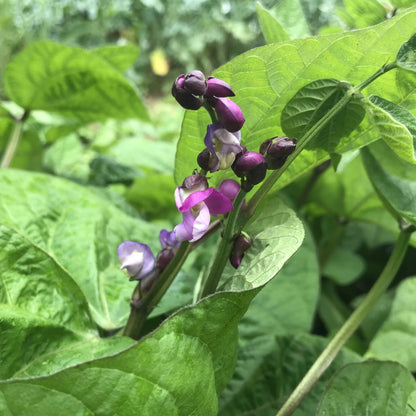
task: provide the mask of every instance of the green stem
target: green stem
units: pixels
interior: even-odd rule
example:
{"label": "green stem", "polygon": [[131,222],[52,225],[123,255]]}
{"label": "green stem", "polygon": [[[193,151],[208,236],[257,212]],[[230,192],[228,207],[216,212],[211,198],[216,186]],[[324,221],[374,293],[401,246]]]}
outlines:
{"label": "green stem", "polygon": [[205,105],[204,103],[204,107],[209,114],[212,122],[213,124],[218,123],[218,118],[214,110],[211,105],[210,105],[206,103]]}
{"label": "green stem", "polygon": [[360,325],[365,318],[391,283],[397,272],[403,260],[410,237],[411,233],[407,232],[401,232],[398,238],[393,251],[386,265],[375,284],[362,302],[336,334],[289,397],[276,416],[289,416],[294,412],[308,392],[309,392],[335,358],[338,353]]}
{"label": "green stem", "polygon": [[275,183],[282,175],[290,165],[305,147],[320,131],[344,106],[351,100],[355,93],[354,88],[346,91],[344,95],[336,105],[332,107],[330,111],[323,116],[299,141],[295,150],[287,159],[283,167],[272,172],[266,179],[254,195],[250,200],[245,211],[248,218],[250,218],[254,213],[262,198],[264,198],[271,189]]}
{"label": "green stem", "polygon": [[397,63],[396,61],[392,63],[385,65],[382,67],[371,76],[367,79],[357,86],[355,88],[357,92],[360,92],[376,79],[380,76],[393,69],[397,68]]}
{"label": "green stem", "polygon": [[207,296],[212,293],[214,293],[218,285],[220,278],[225,267],[231,251],[235,229],[235,227],[241,205],[246,194],[245,190],[240,190],[234,202],[234,209],[230,212],[223,235],[217,248],[213,263],[210,268],[210,270],[201,292],[201,298]]}
{"label": "green stem", "polygon": [[2,160],[0,166],[0,168],[8,168],[12,161],[16,151],[23,132],[23,126],[24,122],[28,116],[30,112],[25,112],[21,118],[15,120],[15,123],[8,143]]}
{"label": "green stem", "polygon": [[123,335],[128,336],[134,339],[139,339],[143,325],[147,317],[169,288],[185,261],[187,257],[192,250],[192,246],[186,241],[181,244],[173,259],[160,275],[151,289],[140,298],[140,282],[136,287],[134,291],[131,303],[131,310],[129,318],[124,330]]}

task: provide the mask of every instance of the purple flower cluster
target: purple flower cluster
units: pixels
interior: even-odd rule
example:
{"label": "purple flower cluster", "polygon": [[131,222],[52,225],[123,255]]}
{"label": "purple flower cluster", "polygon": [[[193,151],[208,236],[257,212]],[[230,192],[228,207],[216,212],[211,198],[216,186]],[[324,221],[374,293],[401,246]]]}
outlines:
{"label": "purple flower cluster", "polygon": [[[241,188],[246,192],[264,179],[267,169],[279,169],[296,147],[296,139],[285,137],[276,137],[265,141],[260,148],[260,153],[249,151],[241,144],[241,132],[245,119],[239,106],[228,98],[235,95],[229,84],[222,80],[212,77],[206,78],[201,71],[195,70],[177,77],[172,87],[172,94],[181,106],[190,110],[197,110],[202,106],[206,107],[212,118],[212,124],[208,125],[204,140],[205,148],[197,157],[197,163],[202,169],[201,173],[195,172],[184,180],[182,185],[176,188],[174,195],[177,208],[182,215],[182,222],[175,226],[172,231],[162,230],[159,235],[161,250],[155,258],[151,250],[147,245],[132,241],[124,241],[118,246],[117,253],[123,269],[132,280],[140,280],[142,293],[149,290],[159,275],[169,264],[183,241],[195,242],[205,235],[210,225],[211,217],[228,213],[233,209],[233,203]],[[235,240],[230,257],[231,264],[237,268],[240,264],[245,252],[252,245],[252,238],[241,233]],[[205,173],[231,168],[241,180],[241,185],[233,179],[225,179],[219,186],[217,190],[209,186]]]}

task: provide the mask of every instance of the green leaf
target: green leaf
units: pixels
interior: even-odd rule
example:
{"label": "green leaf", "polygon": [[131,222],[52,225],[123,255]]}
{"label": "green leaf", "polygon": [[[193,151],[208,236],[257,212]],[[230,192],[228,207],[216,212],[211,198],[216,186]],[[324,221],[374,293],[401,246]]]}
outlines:
{"label": "green leaf", "polygon": [[249,250],[246,251],[242,262],[238,269],[235,269],[228,263],[220,280],[219,290],[245,290],[260,287],[269,281],[272,277],[276,275],[285,263],[296,251],[300,246],[304,237],[304,230],[301,222],[296,216],[294,212],[285,205],[282,201],[277,198],[271,198],[263,208],[258,217],[244,230],[253,238],[253,243]]}
{"label": "green leaf", "polygon": [[252,301],[239,326],[240,339],[249,340],[261,335],[280,334],[290,334],[303,331],[308,332],[311,327],[317,301],[319,289],[319,279],[320,275],[315,246],[311,234],[306,232],[305,239],[298,250],[283,267],[278,276],[270,281]]}
{"label": "green leaf", "polygon": [[99,155],[90,162],[90,173],[89,182],[98,186],[105,186],[111,184],[119,183],[123,184],[130,185],[136,177],[143,176],[142,172],[135,168],[125,165],[119,163],[110,157],[102,155]]}
{"label": "green leaf", "polygon": [[372,341],[366,354],[366,357],[384,360],[392,360],[400,363],[413,372],[416,371],[416,307],[415,303],[416,289],[416,278],[409,278],[400,284],[395,295],[391,311],[385,322]]}
{"label": "green leaf", "polygon": [[383,142],[379,141],[362,150],[362,155],[365,166],[369,176],[375,188],[394,216],[398,218],[402,217],[416,226],[416,166],[405,161],[392,152]]}
{"label": "green leaf", "polygon": [[54,112],[83,122],[115,118],[120,119],[135,118],[148,119],[147,113],[135,90],[120,73],[109,63],[93,52],[89,52],[79,48],[69,47],[46,41],[30,44],[10,62],[4,73],[4,87],[9,98],[27,110],[42,110]]}
{"label": "green leaf", "polygon": [[412,34],[414,35],[407,41],[403,43],[398,52],[396,60],[398,67],[412,71],[416,73],[416,34]]}
{"label": "green leaf", "polygon": [[[317,79],[332,78],[346,80],[352,84],[359,84],[373,74],[385,63],[389,56],[393,59],[402,43],[414,33],[416,10],[412,9],[393,18],[377,26],[362,30],[283,42],[255,49],[238,56],[217,70],[214,75],[230,84],[236,94],[233,100],[239,105],[246,117],[246,121],[242,129],[242,144],[250,150],[257,150],[262,142],[269,138],[284,134],[280,122],[280,115],[285,105],[296,93],[299,89]],[[203,150],[203,140],[209,119],[203,108],[194,112],[188,111],[185,116],[175,162],[175,180],[178,184],[197,167],[196,158],[199,152]],[[403,104],[413,102],[411,93],[416,87],[410,82],[400,84],[394,73],[390,71],[367,88],[371,94],[381,95],[386,99]],[[275,188],[281,188],[328,158],[327,152],[318,149],[313,151],[303,151],[280,179]],[[359,127],[359,132],[341,140],[335,152],[342,153],[376,140],[372,126],[368,122]]]}
{"label": "green leaf", "polygon": [[416,137],[416,118],[409,110],[394,103],[377,96],[371,96],[368,101],[365,101],[366,109],[369,113],[371,119],[379,134],[379,137],[384,140],[389,147],[400,157],[410,163],[416,163],[415,147]]}
{"label": "green leaf", "polygon": [[365,269],[365,263],[362,257],[353,252],[352,251],[337,247],[333,252],[326,263],[322,273],[326,276],[340,285],[349,285],[359,278]]}
{"label": "green leaf", "polygon": [[[120,270],[116,251],[118,244],[125,240],[132,240],[149,244],[154,251],[159,250],[159,227],[145,222],[139,218],[127,214],[114,205],[108,196],[95,194],[85,188],[65,180],[45,175],[3,169],[0,173],[0,221],[12,235],[23,239],[30,250],[41,251],[52,262],[56,262],[56,267],[77,289],[77,298],[87,300],[91,314],[98,325],[107,330],[122,327],[129,312],[128,301],[134,287]],[[16,291],[24,285],[27,273],[32,269],[37,270],[38,259],[33,256],[26,259],[25,273],[20,276],[21,270],[10,261],[18,255],[9,258],[0,271],[0,276],[6,270],[14,276],[12,280]],[[31,302],[33,293],[24,291],[26,302]],[[66,320],[72,319],[70,312],[63,314]],[[47,303],[43,301],[40,293],[39,305]],[[56,290],[55,285],[51,284],[50,291]]]}
{"label": "green leaf", "polygon": [[9,137],[11,133],[13,126],[13,121],[11,117],[11,116],[7,110],[0,106],[0,151],[3,151],[3,149],[6,145]]}
{"label": "green leaf", "polygon": [[340,10],[338,14],[346,21],[351,28],[363,28],[383,22],[386,18],[386,8],[376,0],[368,0],[364,1],[358,0],[343,0],[346,11]]}
{"label": "green leaf", "polygon": [[112,45],[100,47],[92,50],[92,52],[107,61],[119,71],[124,72],[133,65],[137,58],[139,53],[139,49],[137,46],[129,44],[131,45],[115,46]]}
{"label": "green leaf", "polygon": [[332,379],[322,399],[316,416],[354,415],[359,414],[373,416],[405,416],[409,396],[416,387],[416,383],[409,371],[397,363],[387,362],[368,361],[368,362],[349,364],[339,371]]}
{"label": "green leaf", "polygon": [[[204,300],[192,307],[183,309],[164,323],[158,330],[128,349],[113,356],[85,363],[50,376],[0,383],[0,408],[5,414],[24,415],[28,407],[34,416],[46,414],[47,409],[60,409],[77,402],[81,413],[87,409],[94,415],[116,414],[129,416],[137,414],[138,408],[141,415],[145,415],[215,416],[217,412],[217,394],[222,391],[233,371],[236,357],[237,334],[236,330],[238,322],[257,290],[240,293],[220,293]],[[18,397],[25,396],[25,406],[16,403]],[[41,402],[38,397],[34,392],[41,391]],[[57,402],[59,396],[59,408]]]}
{"label": "green leaf", "polygon": [[307,19],[302,6],[306,4],[300,0],[281,0],[272,10],[273,14],[291,39],[295,39],[310,36],[311,33]]}
{"label": "green leaf", "polygon": [[274,18],[270,12],[266,9],[257,1],[256,7],[257,14],[263,35],[265,39],[267,44],[283,41],[289,39],[289,37],[279,22]]}
{"label": "green leaf", "polygon": [[[310,83],[299,90],[290,100],[284,108],[281,117],[281,127],[286,135],[300,139],[332,108],[336,105],[344,95],[347,89],[351,87],[348,83],[334,79],[320,79]],[[321,148],[326,150],[330,153],[335,150],[342,137],[347,136],[358,126],[365,116],[365,111],[360,99],[352,99],[337,115],[333,117],[311,142],[306,147],[310,149]]]}
{"label": "green leaf", "polygon": [[[269,416],[275,414],[325,347],[328,340],[308,334],[297,334],[288,336],[265,336],[259,337],[246,344],[240,349],[236,369],[233,377],[220,399],[220,406],[219,416],[239,416],[243,414],[261,416]],[[348,363],[359,361],[360,357],[347,350],[343,350],[301,403],[294,416],[309,416],[314,414],[321,395],[329,378],[340,368]]]}
{"label": "green leaf", "polygon": [[[2,365],[0,371],[0,379],[29,377],[27,376],[47,375],[62,369],[91,359],[116,353],[132,344],[133,340],[126,337],[122,337],[101,339],[86,326],[80,331],[75,332],[70,328],[59,324],[59,310],[55,302],[50,305],[50,309],[54,308],[55,314],[45,319],[40,311],[33,312],[31,308],[36,301],[32,301],[32,305],[18,303],[20,305],[0,304],[0,328],[2,335],[0,343],[2,354]],[[68,305],[68,314],[72,305]]]}

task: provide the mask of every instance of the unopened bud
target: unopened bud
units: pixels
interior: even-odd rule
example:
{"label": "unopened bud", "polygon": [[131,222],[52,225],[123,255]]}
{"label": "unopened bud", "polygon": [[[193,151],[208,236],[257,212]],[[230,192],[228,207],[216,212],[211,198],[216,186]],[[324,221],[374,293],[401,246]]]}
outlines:
{"label": "unopened bud", "polygon": [[161,270],[165,269],[173,258],[175,254],[173,250],[169,248],[166,248],[159,252],[156,259],[156,267],[160,269]]}
{"label": "unopened bud", "polygon": [[206,97],[226,97],[233,96],[235,95],[231,88],[229,84],[222,80],[217,78],[211,77],[210,76],[207,80],[207,88],[205,94]]}
{"label": "unopened bud", "polygon": [[207,147],[203,151],[198,154],[197,158],[197,162],[200,167],[204,170],[206,171],[210,171],[213,166],[217,163],[217,159],[211,153]]}
{"label": "unopened bud", "polygon": [[185,81],[186,75],[181,74],[175,81],[172,87],[172,94],[180,105],[186,109],[195,110],[199,109],[204,103],[204,100],[200,98],[196,95],[192,93],[186,88],[185,84],[186,80]]}
{"label": "unopened bud", "polygon": [[219,122],[221,126],[230,132],[235,132],[239,131],[242,127],[245,121],[244,115],[238,105],[229,99],[227,98],[218,98],[218,99],[215,105],[215,110],[217,114]]}
{"label": "unopened bud", "polygon": [[288,156],[296,150],[297,140],[298,139],[286,137],[275,137],[267,140],[260,145],[260,152],[264,155],[267,162],[267,169],[277,169],[283,166]]}
{"label": "unopened bud", "polygon": [[230,262],[234,268],[238,268],[240,265],[245,253],[251,246],[253,242],[252,238],[245,233],[241,233],[237,238],[234,243],[230,256]]}
{"label": "unopened bud", "polygon": [[249,185],[255,185],[261,182],[264,178],[266,174],[267,168],[267,164],[264,156],[257,152],[247,151],[248,152],[238,154],[235,161],[232,166],[233,171],[238,177],[245,178]]}
{"label": "unopened bud", "polygon": [[207,89],[207,83],[204,74],[198,70],[194,70],[185,75],[183,85],[184,88],[190,93],[197,96],[201,96],[205,94]]}

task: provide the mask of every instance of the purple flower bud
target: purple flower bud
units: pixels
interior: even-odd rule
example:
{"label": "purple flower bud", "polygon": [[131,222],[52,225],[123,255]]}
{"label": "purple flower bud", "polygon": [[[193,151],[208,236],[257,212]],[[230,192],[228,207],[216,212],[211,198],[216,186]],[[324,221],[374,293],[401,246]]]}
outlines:
{"label": "purple flower bud", "polygon": [[167,230],[163,229],[160,231],[159,238],[162,248],[163,249],[173,249],[174,251],[178,249],[180,245],[180,242],[176,240],[174,231],[168,232]]}
{"label": "purple flower bud", "polygon": [[232,166],[234,173],[239,177],[245,178],[249,185],[255,185],[261,182],[264,178],[266,174],[267,169],[267,165],[266,160],[263,155],[259,153],[251,151],[246,151],[248,152],[238,154],[235,161]]}
{"label": "purple flower bud", "polygon": [[185,75],[183,85],[184,88],[190,93],[197,96],[201,96],[205,94],[207,89],[207,83],[204,75],[200,70],[195,70]]}
{"label": "purple flower bud", "polygon": [[175,254],[173,250],[169,248],[166,248],[159,252],[156,259],[156,267],[160,269],[161,270],[165,269],[173,258]]}
{"label": "purple flower bud", "polygon": [[235,96],[235,95],[231,88],[229,84],[222,80],[217,78],[211,77],[210,76],[207,80],[207,88],[205,93],[205,97],[224,97]]}
{"label": "purple flower bud", "polygon": [[185,87],[185,78],[186,76],[182,74],[177,78],[172,87],[172,94],[180,105],[186,109],[195,110],[199,109],[204,103],[204,100],[193,94]]}
{"label": "purple flower bud", "polygon": [[187,193],[191,193],[194,192],[198,190],[204,190],[208,188],[208,182],[205,175],[200,174],[198,173],[194,173],[194,174],[185,178],[184,180],[181,188],[190,192]]}
{"label": "purple flower bud", "polygon": [[252,238],[245,233],[241,233],[237,238],[234,243],[230,256],[230,262],[233,267],[237,269],[240,265],[245,253],[251,246],[253,242]]}
{"label": "purple flower bud", "polygon": [[214,168],[214,166],[218,165],[218,157],[213,155],[207,147],[203,151],[198,154],[197,158],[197,162],[200,167],[204,170],[209,171]]}
{"label": "purple flower bud", "polygon": [[131,280],[140,280],[154,270],[155,260],[151,250],[147,245],[131,241],[124,241],[117,247],[118,258],[122,265],[119,269],[124,269]]}
{"label": "purple flower bud", "polygon": [[229,199],[232,203],[233,202],[241,188],[239,183],[236,181],[232,179],[227,179],[223,181],[222,181],[218,188],[218,192],[219,192]]}
{"label": "purple flower bud", "polygon": [[260,152],[265,156],[267,163],[268,169],[277,169],[283,166],[288,156],[296,150],[297,140],[298,139],[286,137],[275,137],[267,140],[260,145]]}
{"label": "purple flower bud", "polygon": [[222,127],[231,132],[235,132],[239,131],[242,127],[245,121],[243,114],[241,110],[237,104],[227,98],[218,98],[215,106],[215,110],[217,114],[220,123]]}

